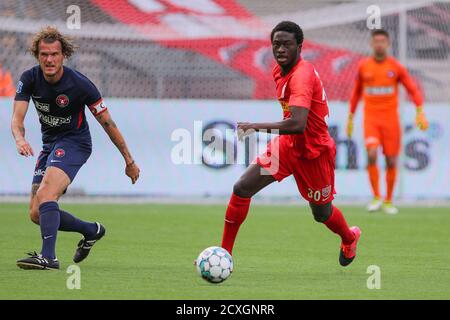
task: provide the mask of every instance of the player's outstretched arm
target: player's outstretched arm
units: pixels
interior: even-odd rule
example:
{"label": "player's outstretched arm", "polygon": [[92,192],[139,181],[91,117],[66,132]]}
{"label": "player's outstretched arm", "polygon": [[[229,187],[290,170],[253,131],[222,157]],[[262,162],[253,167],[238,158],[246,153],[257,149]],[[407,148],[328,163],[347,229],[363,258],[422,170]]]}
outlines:
{"label": "player's outstretched arm", "polygon": [[360,75],[361,69],[361,63],[358,68],[358,71],[352,91],[350,99],[349,113],[347,121],[346,129],[347,137],[351,139],[353,132],[353,117],[355,113],[358,106],[358,103],[361,97],[362,93],[362,83]]}
{"label": "player's outstretched arm", "polygon": [[137,165],[133,159],[129,151],[126,143],[120,131],[110,115],[108,110],[106,110],[100,114],[96,116],[97,121],[99,122],[112,141],[116,146],[124,158],[126,165],[125,173],[131,180],[133,184],[138,180],[140,171],[139,167]]}
{"label": "player's outstretched arm", "polygon": [[263,130],[272,131],[277,130],[279,135],[294,134],[298,134],[303,133],[306,127],[309,110],[307,107],[290,106],[291,117],[278,122],[266,123],[258,123],[238,122],[238,134],[241,133],[240,136],[251,134],[252,132],[257,131]]}
{"label": "player's outstretched arm", "polygon": [[11,122],[11,128],[12,134],[15,140],[18,153],[26,157],[31,156],[35,156],[31,146],[25,139],[25,132],[24,121],[28,108],[29,102],[25,101],[14,101],[12,121]]}
{"label": "player's outstretched arm", "polygon": [[409,74],[406,68],[400,65],[399,68],[399,78],[400,82],[404,85],[409,95],[414,102],[416,106],[416,125],[420,130],[424,131],[428,129],[429,125],[428,121],[423,110],[423,97],[421,92],[415,83],[413,79]]}

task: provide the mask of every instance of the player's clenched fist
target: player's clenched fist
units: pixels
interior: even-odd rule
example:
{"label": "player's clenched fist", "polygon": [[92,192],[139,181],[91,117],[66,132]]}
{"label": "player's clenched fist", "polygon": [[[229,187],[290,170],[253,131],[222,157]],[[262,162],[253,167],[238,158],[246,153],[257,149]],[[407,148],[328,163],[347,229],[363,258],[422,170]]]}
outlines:
{"label": "player's clenched fist", "polygon": [[135,161],[132,161],[132,162],[126,165],[125,173],[131,180],[133,185],[138,180],[140,171],[139,167],[136,165]]}
{"label": "player's clenched fist", "polygon": [[423,107],[419,107],[417,108],[416,117],[416,125],[420,130],[424,131],[428,129],[429,125],[428,121],[423,110]]}
{"label": "player's clenched fist", "polygon": [[255,132],[255,131],[253,128],[251,123],[245,122],[238,122],[237,125],[237,133],[238,139],[239,141],[243,141],[244,137],[249,135]]}
{"label": "player's clenched fist", "polygon": [[353,130],[353,115],[351,112],[348,117],[346,131],[348,139],[349,138],[353,137],[352,136]]}
{"label": "player's clenched fist", "polygon": [[22,139],[23,140],[18,140],[16,143],[17,150],[19,154],[27,157],[30,156],[34,156],[34,153],[31,146],[26,140]]}

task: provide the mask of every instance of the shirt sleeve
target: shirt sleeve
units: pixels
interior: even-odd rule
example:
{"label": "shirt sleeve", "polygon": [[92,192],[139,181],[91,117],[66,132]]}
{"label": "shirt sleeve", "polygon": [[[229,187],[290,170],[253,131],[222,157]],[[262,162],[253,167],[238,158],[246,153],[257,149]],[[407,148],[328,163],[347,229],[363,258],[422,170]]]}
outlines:
{"label": "shirt sleeve", "polygon": [[294,74],[290,80],[289,85],[290,91],[289,106],[293,106],[304,107],[310,110],[313,94],[314,88],[314,84],[316,79],[314,69],[311,65],[308,65],[304,67],[299,67],[294,73]]}
{"label": "shirt sleeve", "polygon": [[24,72],[23,72],[17,85],[16,94],[14,100],[17,101],[25,101],[29,102],[30,98],[32,94],[33,81],[31,72],[32,71],[28,70]]}
{"label": "shirt sleeve", "polygon": [[421,106],[423,103],[423,98],[421,93],[412,77],[409,74],[407,70],[403,65],[399,64],[398,65],[398,69],[399,79],[406,89],[411,99],[412,99],[416,106]]}
{"label": "shirt sleeve", "polygon": [[359,64],[356,77],[355,80],[353,89],[351,94],[350,103],[350,113],[355,113],[358,105],[358,103],[361,97],[362,91],[362,87],[361,70],[362,66],[363,65]]}
{"label": "shirt sleeve", "polygon": [[107,110],[107,108],[104,104],[103,99],[99,91],[95,85],[89,80],[87,78],[86,90],[87,92],[85,102],[91,112],[94,116],[98,116],[99,115]]}

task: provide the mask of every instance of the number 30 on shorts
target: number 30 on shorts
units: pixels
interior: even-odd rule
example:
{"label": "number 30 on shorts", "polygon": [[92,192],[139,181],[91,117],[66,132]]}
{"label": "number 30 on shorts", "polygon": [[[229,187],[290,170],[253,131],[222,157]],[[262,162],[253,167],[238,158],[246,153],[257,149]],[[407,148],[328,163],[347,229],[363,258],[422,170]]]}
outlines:
{"label": "number 30 on shorts", "polygon": [[333,186],[329,185],[319,190],[314,190],[310,188],[308,188],[308,198],[311,199],[312,199],[317,202],[321,201],[325,201],[329,198],[332,193],[332,187]]}
{"label": "number 30 on shorts", "polygon": [[313,199],[315,201],[320,201],[322,195],[320,190],[314,190],[310,188],[308,188],[308,198]]}

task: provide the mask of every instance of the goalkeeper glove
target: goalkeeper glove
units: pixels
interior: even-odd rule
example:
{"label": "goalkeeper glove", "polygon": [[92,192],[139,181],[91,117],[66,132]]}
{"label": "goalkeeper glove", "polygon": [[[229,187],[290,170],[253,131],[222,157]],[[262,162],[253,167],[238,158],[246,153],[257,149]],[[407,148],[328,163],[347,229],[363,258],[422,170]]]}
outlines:
{"label": "goalkeeper glove", "polygon": [[416,110],[416,125],[420,130],[424,131],[428,129],[429,125],[428,120],[427,120],[422,106],[418,106]]}
{"label": "goalkeeper glove", "polygon": [[353,129],[353,113],[349,113],[348,119],[347,122],[347,126],[346,130],[347,134],[347,137],[350,138],[352,137]]}

